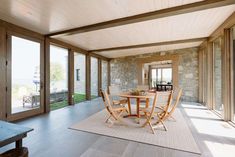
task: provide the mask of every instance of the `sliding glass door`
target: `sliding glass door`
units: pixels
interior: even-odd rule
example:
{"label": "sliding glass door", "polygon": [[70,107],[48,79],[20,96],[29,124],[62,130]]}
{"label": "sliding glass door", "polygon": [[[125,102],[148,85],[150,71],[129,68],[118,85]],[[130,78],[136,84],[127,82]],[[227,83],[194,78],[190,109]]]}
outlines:
{"label": "sliding glass door", "polygon": [[101,69],[102,73],[102,88],[103,90],[107,90],[108,86],[108,62],[103,60],[102,60],[101,64],[102,62],[102,71]]}
{"label": "sliding glass door", "polygon": [[74,53],[74,102],[75,104],[86,100],[86,56],[82,54],[78,53]]}
{"label": "sliding glass door", "polygon": [[98,97],[98,60],[97,58],[91,57],[91,75],[90,73],[91,77],[91,98],[95,98]]}
{"label": "sliding glass door", "polygon": [[50,110],[53,110],[58,109],[64,107],[68,105],[68,50],[63,48],[52,45],[50,45]]}
{"label": "sliding glass door", "polygon": [[223,110],[222,97],[222,42],[220,37],[213,42],[213,59],[214,59],[213,63],[214,67],[213,65],[214,72],[213,76],[214,80],[213,86],[214,92],[213,90],[214,96],[213,96],[214,98],[213,109],[220,114],[222,114]]}
{"label": "sliding glass door", "polygon": [[8,109],[8,116],[7,116],[9,120],[14,120],[40,113],[43,109],[42,108],[42,97],[43,87],[41,83],[42,78],[41,53],[41,45],[40,41],[29,39],[12,34],[13,35],[8,35],[8,61],[7,65],[8,81],[7,93],[8,97],[7,99]]}

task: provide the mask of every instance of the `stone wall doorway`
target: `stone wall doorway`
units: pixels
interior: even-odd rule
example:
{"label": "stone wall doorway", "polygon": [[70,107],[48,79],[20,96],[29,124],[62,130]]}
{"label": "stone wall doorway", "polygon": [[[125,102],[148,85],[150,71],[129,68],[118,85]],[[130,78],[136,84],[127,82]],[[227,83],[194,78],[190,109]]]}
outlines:
{"label": "stone wall doorway", "polygon": [[[159,56],[144,58],[142,58],[138,60],[138,66],[137,70],[138,74],[138,84],[141,85],[149,85],[150,87],[154,87],[154,84],[157,83],[167,83],[171,84],[175,87],[178,87],[178,56],[176,55],[166,55],[164,56]],[[168,78],[163,78],[165,77],[161,75],[170,75],[166,77]],[[156,74],[156,77],[153,76],[151,75]],[[164,69],[166,70],[161,70]],[[162,74],[165,73],[167,74]],[[162,82],[157,82],[160,81]]]}

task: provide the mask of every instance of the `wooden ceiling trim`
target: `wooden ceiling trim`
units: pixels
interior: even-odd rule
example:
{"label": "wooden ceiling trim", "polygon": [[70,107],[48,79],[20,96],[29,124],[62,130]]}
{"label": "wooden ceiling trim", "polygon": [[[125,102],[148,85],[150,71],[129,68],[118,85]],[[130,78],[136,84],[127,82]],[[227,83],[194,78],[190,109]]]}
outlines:
{"label": "wooden ceiling trim", "polygon": [[53,38],[49,38],[49,41],[54,44],[58,46],[61,46],[65,48],[70,49],[73,51],[87,55],[90,54],[88,55],[93,56],[100,59],[109,61],[110,59],[105,57],[98,54],[97,54],[90,52],[87,51],[78,47],[72,45],[67,43]]}
{"label": "wooden ceiling trim", "polygon": [[0,27],[2,27],[6,28],[6,31],[9,32],[13,32],[23,35],[34,38],[41,40],[44,40],[44,35],[41,34],[27,29],[13,24],[7,22],[0,19]]}
{"label": "wooden ceiling trim", "polygon": [[202,1],[189,4],[164,9],[146,13],[117,19],[99,23],[75,28],[57,32],[46,35],[52,37],[60,36],[77,34],[87,32],[99,30],[114,27],[141,22],[166,17],[182,14],[198,11],[208,9],[225,6],[228,5],[235,4],[235,0],[206,0]]}
{"label": "wooden ceiling trim", "polygon": [[204,41],[208,39],[205,37],[204,38],[200,38],[188,39],[181,40],[169,41],[164,42],[152,43],[145,44],[135,45],[128,46],[116,47],[101,49],[96,49],[87,51],[90,52],[97,52],[95,53],[100,52],[107,51],[122,50],[128,49],[141,48],[147,47],[160,46],[164,45],[177,44],[188,43],[195,42]]}
{"label": "wooden ceiling trim", "polygon": [[235,11],[231,16],[226,19],[211,35],[210,34],[209,41],[213,41],[214,40],[220,36],[223,35],[224,31],[224,29],[228,29],[234,26],[235,24]]}

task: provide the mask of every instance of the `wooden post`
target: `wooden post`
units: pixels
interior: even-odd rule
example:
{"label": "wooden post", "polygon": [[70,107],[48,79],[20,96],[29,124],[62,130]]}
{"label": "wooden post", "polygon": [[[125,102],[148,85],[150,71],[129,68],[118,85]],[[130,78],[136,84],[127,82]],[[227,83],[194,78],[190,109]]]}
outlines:
{"label": "wooden post", "polygon": [[203,82],[203,50],[200,49],[198,52],[198,56],[199,64],[198,69],[199,67],[199,102],[202,103],[203,101],[203,87],[204,89]]}
{"label": "wooden post", "polygon": [[108,79],[107,77],[108,81],[107,79],[108,83],[106,84],[108,85],[107,89],[109,94],[109,87],[111,84],[111,69],[110,65],[111,67],[110,63],[110,59],[108,62],[108,66],[107,69],[108,67],[107,72],[108,74],[107,75]]}
{"label": "wooden post", "polygon": [[100,59],[98,59],[98,96],[101,96],[99,91],[102,87],[102,60]]}
{"label": "wooden post", "polygon": [[232,39],[230,35],[230,29],[225,29],[224,32],[224,34],[222,42],[222,80],[222,101],[224,106],[224,110],[223,119],[226,121],[228,121],[232,119],[232,112],[233,106],[232,108],[233,102],[233,95],[230,93],[233,93],[233,83],[231,82],[231,78],[233,78],[231,74],[230,68],[231,64],[230,52],[232,53],[234,53],[230,51],[232,50],[231,47],[230,39]]}
{"label": "wooden post", "polygon": [[89,100],[91,99],[91,89],[90,84],[91,86],[91,81],[90,70],[91,72],[90,66],[91,68],[90,63],[90,56],[88,53],[86,56],[86,99]]}
{"label": "wooden post", "polygon": [[70,105],[74,105],[74,54],[73,50],[69,49],[68,54],[68,62],[69,60],[68,64],[69,62],[68,69],[68,104]]}
{"label": "wooden post", "polygon": [[5,28],[0,27],[0,92],[0,120],[6,120],[7,111],[6,108],[6,35]]}
{"label": "wooden post", "polygon": [[50,111],[50,42],[49,38],[46,37],[44,43],[44,65],[45,63],[44,70],[44,106],[45,104],[44,108],[44,112],[46,113]]}

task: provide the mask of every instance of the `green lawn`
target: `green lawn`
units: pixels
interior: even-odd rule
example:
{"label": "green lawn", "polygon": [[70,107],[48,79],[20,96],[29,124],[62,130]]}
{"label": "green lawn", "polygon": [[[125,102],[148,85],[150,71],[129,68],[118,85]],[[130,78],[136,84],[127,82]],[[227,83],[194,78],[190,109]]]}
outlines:
{"label": "green lawn", "polygon": [[[68,101],[67,100],[63,100],[65,101],[57,102],[50,104],[50,109],[51,111],[54,110],[62,108],[68,105]],[[82,102],[86,100],[86,98],[85,94],[81,94],[75,93],[74,96],[74,103],[76,104]],[[97,98],[97,96],[91,96],[91,99]]]}

